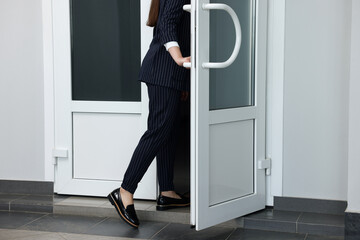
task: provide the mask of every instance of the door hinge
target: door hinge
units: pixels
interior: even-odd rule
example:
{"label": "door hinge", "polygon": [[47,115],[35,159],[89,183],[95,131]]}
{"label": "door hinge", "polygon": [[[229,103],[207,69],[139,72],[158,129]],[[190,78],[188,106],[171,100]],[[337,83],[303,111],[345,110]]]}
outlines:
{"label": "door hinge", "polygon": [[53,164],[56,165],[57,165],[57,159],[60,158],[67,158],[68,156],[68,151],[67,149],[63,149],[57,148],[52,150],[53,160]]}
{"label": "door hinge", "polygon": [[267,158],[263,160],[259,160],[258,163],[258,169],[265,169],[265,171],[266,175],[270,175],[271,173],[271,158]]}

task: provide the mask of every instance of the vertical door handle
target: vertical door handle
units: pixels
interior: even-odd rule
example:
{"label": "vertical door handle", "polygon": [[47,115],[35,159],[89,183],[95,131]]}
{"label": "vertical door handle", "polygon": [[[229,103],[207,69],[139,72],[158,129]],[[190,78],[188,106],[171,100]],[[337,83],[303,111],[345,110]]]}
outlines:
{"label": "vertical door handle", "polygon": [[203,10],[213,10],[211,9],[220,10],[224,10],[229,13],[233,21],[235,28],[236,37],[235,46],[231,56],[230,57],[227,61],[223,62],[213,63],[215,62],[210,62],[202,63],[202,67],[205,68],[225,68],[229,66],[234,62],[237,57],[240,50],[242,37],[241,31],[241,27],[240,22],[234,10],[229,6],[225,4],[213,3],[207,3],[202,5]]}

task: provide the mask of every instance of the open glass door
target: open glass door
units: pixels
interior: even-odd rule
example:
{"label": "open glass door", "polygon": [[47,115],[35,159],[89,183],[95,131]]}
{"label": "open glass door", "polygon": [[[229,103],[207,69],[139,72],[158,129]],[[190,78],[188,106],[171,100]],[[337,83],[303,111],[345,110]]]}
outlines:
{"label": "open glass door", "polygon": [[191,8],[192,16],[192,55],[191,138],[191,223],[199,230],[265,208],[265,171],[262,167],[265,156],[265,88],[266,66],[266,34],[267,0],[193,0]]}

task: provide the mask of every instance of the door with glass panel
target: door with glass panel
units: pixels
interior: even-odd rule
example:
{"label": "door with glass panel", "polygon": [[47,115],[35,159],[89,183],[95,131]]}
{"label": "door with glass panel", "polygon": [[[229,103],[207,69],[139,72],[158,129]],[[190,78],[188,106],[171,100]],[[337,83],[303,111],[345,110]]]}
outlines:
{"label": "door with glass panel", "polygon": [[192,126],[191,167],[191,222],[199,230],[265,208],[265,172],[262,168],[265,159],[265,110],[266,34],[267,0],[193,0],[191,5],[192,19],[192,97],[191,121]]}
{"label": "door with glass panel", "polygon": [[[53,0],[54,58],[55,99],[55,139],[54,157],[56,157],[55,178],[55,192],[61,194],[100,196],[105,196],[112,190],[120,186],[125,171],[134,150],[142,134],[146,130],[147,108],[148,101],[146,88],[137,80],[142,58],[145,54],[152,38],[152,30],[145,26],[150,1],[132,0]],[[153,163],[139,185],[135,198],[156,199],[156,170]]]}

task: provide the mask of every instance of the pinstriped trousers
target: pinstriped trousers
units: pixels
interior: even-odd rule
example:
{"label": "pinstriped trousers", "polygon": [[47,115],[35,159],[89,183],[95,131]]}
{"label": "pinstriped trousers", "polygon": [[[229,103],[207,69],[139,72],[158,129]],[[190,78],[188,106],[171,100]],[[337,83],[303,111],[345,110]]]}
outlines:
{"label": "pinstriped trousers", "polygon": [[175,153],[177,141],[177,134],[179,126],[179,110],[181,91],[175,89],[149,84],[147,83],[149,102],[148,128],[141,138],[132,156],[131,160],[125,173],[121,187],[131,193],[134,193],[140,181],[155,157],[157,160],[157,171],[160,191],[169,191],[174,190],[173,182]]}

